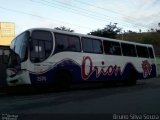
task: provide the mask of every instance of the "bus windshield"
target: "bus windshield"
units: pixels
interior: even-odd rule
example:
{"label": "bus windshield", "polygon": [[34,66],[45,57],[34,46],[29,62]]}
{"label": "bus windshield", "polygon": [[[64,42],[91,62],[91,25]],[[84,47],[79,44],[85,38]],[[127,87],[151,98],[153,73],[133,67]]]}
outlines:
{"label": "bus windshield", "polygon": [[11,44],[11,48],[15,53],[19,55],[21,61],[25,61],[26,60],[28,56],[27,55],[27,49],[29,38],[29,32],[27,31],[28,32],[24,32],[15,38]]}

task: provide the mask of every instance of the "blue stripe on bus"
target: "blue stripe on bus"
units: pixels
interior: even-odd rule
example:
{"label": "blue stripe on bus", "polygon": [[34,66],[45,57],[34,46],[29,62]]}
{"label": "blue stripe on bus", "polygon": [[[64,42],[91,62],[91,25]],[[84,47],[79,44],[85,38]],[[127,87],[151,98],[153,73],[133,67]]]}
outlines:
{"label": "blue stripe on bus", "polygon": [[30,78],[31,82],[33,85],[40,84],[54,84],[55,78],[57,72],[63,69],[67,70],[71,73],[73,82],[88,81],[97,81],[114,80],[124,80],[128,78],[129,76],[130,71],[134,69],[136,71],[137,75],[137,79],[147,79],[149,78],[156,77],[156,65],[154,64],[151,65],[152,67],[151,73],[145,78],[144,77],[144,73],[141,73],[136,70],[132,63],[127,63],[122,72],[123,73],[118,72],[115,76],[115,74],[109,75],[104,75],[102,74],[97,77],[96,76],[96,71],[92,71],[94,72],[85,80],[83,79],[81,71],[82,67],[81,69],[82,66],[81,66],[74,61],[69,59],[64,61],[63,61],[55,65],[53,68],[46,72],[41,74],[37,74],[30,72]]}

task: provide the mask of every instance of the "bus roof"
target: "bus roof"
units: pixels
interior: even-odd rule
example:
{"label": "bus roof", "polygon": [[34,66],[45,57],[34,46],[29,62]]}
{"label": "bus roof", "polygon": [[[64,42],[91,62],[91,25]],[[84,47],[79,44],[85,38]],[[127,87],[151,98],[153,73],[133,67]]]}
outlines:
{"label": "bus roof", "polygon": [[139,43],[128,41],[116,39],[102,37],[90,35],[88,35],[77,33],[65,31],[59,30],[48,28],[32,28],[25,31],[43,30],[53,32],[64,34],[71,35],[73,35],[81,37],[86,37],[95,39],[106,40],[118,42],[132,44],[145,46],[154,47],[150,44],[145,44]]}

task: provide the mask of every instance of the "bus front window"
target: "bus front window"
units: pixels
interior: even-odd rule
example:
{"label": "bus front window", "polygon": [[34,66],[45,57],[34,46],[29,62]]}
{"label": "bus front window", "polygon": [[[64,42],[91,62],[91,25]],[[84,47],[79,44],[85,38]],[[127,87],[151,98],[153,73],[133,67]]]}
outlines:
{"label": "bus front window", "polygon": [[20,67],[20,63],[27,60],[28,56],[28,49],[27,49],[29,38],[29,32],[27,31],[28,32],[24,32],[15,38],[12,42],[10,47],[10,51],[8,63],[8,67],[10,68],[14,68],[18,70],[19,68],[20,70],[21,65]]}
{"label": "bus front window", "polygon": [[25,32],[21,34],[17,37],[16,37],[14,41],[14,45],[12,45],[11,49],[17,54],[19,55],[21,62],[27,60],[28,56],[28,52],[27,47],[28,49],[27,45],[28,47],[29,36],[29,32],[27,32],[29,31]]}
{"label": "bus front window", "polygon": [[31,62],[36,63],[41,62],[47,59],[50,55],[52,51],[53,47],[53,38],[51,32],[39,30],[36,30],[32,32],[31,40],[30,45],[30,58]]}

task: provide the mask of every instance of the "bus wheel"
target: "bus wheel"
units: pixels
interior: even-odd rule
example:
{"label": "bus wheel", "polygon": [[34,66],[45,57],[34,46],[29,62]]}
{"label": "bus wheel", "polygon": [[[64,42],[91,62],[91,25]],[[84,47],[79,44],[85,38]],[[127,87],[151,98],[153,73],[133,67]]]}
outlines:
{"label": "bus wheel", "polygon": [[59,90],[65,90],[70,89],[71,83],[71,74],[70,76],[69,72],[65,71],[61,71],[57,73],[56,77],[55,88]]}
{"label": "bus wheel", "polygon": [[136,73],[135,71],[131,71],[128,78],[125,82],[126,85],[129,86],[136,85],[137,80]]}

